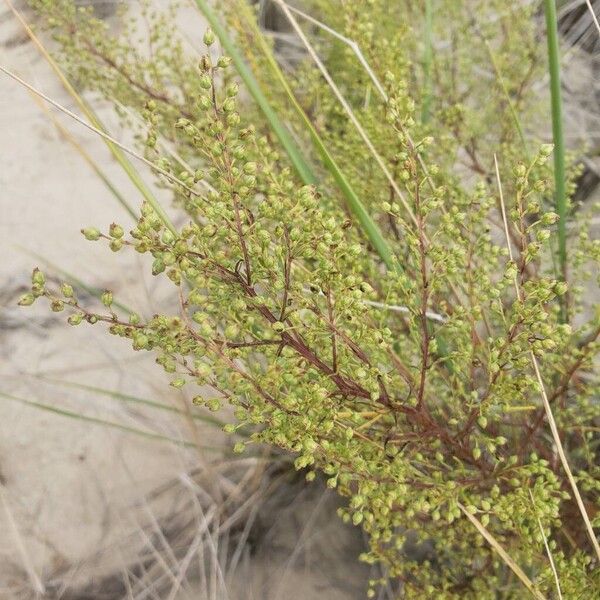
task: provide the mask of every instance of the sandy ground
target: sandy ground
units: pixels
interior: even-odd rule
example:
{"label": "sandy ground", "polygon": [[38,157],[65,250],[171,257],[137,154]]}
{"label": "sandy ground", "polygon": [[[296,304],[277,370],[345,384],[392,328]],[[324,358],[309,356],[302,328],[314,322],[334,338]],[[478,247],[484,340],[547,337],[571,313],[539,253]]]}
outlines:
{"label": "sandy ground", "polygon": [[[0,257],[0,413],[0,598],[260,598],[363,598],[366,571],[354,563],[361,544],[355,531],[344,528],[334,515],[335,499],[316,485],[311,491],[285,482],[279,487],[264,489],[269,481],[256,461],[236,466],[224,457],[230,444],[219,431],[201,422],[64,385],[66,380],[135,395],[189,412],[189,397],[170,388],[148,354],[134,354],[127,342],[109,337],[101,327],[68,327],[64,315],[55,315],[42,306],[20,309],[14,303],[28,285],[31,268],[45,260],[95,286],[112,289],[120,300],[147,315],[172,304],[171,290],[147,276],[147,260],[131,253],[112,254],[105,246],[85,241],[78,231],[83,226],[106,227],[115,219],[127,226],[129,217],[29,94],[4,75],[0,76]],[[0,62],[69,108],[78,112],[3,3],[0,9]],[[99,140],[75,124],[59,118],[135,206],[140,198]],[[76,420],[23,403],[22,399],[176,439],[197,442],[203,449],[187,449],[88,421]],[[227,508],[238,522],[225,537],[216,527],[220,493],[236,500]],[[120,138],[119,126],[109,107],[97,106],[110,131]],[[243,500],[255,497],[253,510],[244,509]],[[249,473],[254,479],[237,489],[236,485]],[[288,509],[278,512],[280,495]],[[271,503],[266,511],[261,508],[266,497]]]}

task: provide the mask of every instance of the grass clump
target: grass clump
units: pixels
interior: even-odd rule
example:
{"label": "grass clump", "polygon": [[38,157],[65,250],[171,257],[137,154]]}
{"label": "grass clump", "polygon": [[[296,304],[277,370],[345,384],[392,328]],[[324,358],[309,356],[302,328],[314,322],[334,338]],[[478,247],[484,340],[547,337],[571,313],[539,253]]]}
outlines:
{"label": "grass clump", "polygon": [[[388,576],[402,582],[403,598],[496,598],[499,589],[508,597],[553,597],[558,579],[563,597],[574,598],[597,585],[598,547],[591,528],[598,525],[597,415],[599,382],[592,369],[599,346],[600,312],[589,311],[582,285],[600,260],[600,244],[591,240],[582,221],[567,270],[554,275],[553,248],[559,216],[553,210],[550,159],[553,149],[529,132],[526,150],[518,122],[543,120],[531,89],[545,62],[536,42],[536,18],[530,3],[431,1],[426,16],[420,3],[307,1],[306,10],[353,44],[333,42],[322,28],[308,34],[285,3],[276,1],[305,45],[282,88],[267,39],[256,45],[260,32],[236,0],[222,3],[227,28],[218,31],[244,53],[246,63],[236,65],[244,83],[249,67],[280,127],[285,121],[296,140],[292,154],[268,115],[239,98],[239,83],[229,57],[218,54],[210,30],[201,57],[188,57],[168,18],[145,7],[152,53],[134,51],[132,27],[113,37],[104,23],[66,1],[34,1],[61,44],[61,61],[71,79],[140,114],[146,126],[137,129],[148,159],[160,168],[158,180],[172,188],[175,205],[188,217],[183,227],[167,227],[153,202],[143,202],[134,228],[83,229],[86,239],[108,243],[114,252],[134,250],[146,256],[153,275],[169,278],[180,301],[179,313],[148,318],[116,313],[112,293],[102,293],[99,309],[81,303],[71,286],[53,289],[37,269],[22,305],[47,297],[54,312],[68,311],[71,325],[105,323],[111,333],[129,340],[134,350],[154,352],[176,388],[199,385],[212,391],[195,401],[217,411],[223,402],[234,406],[235,421],[224,426],[227,432],[251,431],[234,449],[242,453],[251,442],[267,443],[292,452],[309,480],[318,472],[349,501],[339,516],[368,532],[371,547],[360,559],[383,564]],[[330,156],[390,251],[384,257],[347,202],[347,191],[323,156]],[[421,560],[406,549],[413,537],[432,546],[431,559]],[[307,186],[298,167],[297,152],[315,175],[315,183]],[[567,323],[560,303],[569,290],[569,312],[579,318]],[[160,141],[173,145],[180,160],[162,151]],[[572,194],[573,168],[564,188]],[[427,30],[425,61],[420,34]],[[371,581],[371,597],[381,581]]]}

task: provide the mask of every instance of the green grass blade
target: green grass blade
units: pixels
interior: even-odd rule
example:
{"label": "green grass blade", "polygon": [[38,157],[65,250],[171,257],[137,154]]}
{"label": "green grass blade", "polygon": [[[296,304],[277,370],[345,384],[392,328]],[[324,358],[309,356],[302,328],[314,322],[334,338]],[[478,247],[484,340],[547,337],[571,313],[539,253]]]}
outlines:
{"label": "green grass blade", "polygon": [[[550,82],[552,123],[554,150],[555,208],[560,218],[558,224],[558,256],[561,275],[563,280],[567,280],[567,255],[566,232],[567,208],[565,150],[562,114],[562,105],[559,46],[557,16],[555,0],[544,0],[545,13],[547,30],[548,59]],[[562,303],[561,317],[565,322],[568,318],[566,301]]]}
{"label": "green grass blade", "polygon": [[61,408],[48,404],[22,398],[0,391],[0,397],[40,410],[72,419],[116,429],[152,440],[171,443],[178,446],[198,448],[211,451],[220,451],[220,448],[208,446],[203,446],[199,447],[193,442],[185,440],[179,440],[168,436],[135,428],[119,423],[81,414],[70,410]]}
{"label": "green grass blade", "polygon": [[[58,385],[87,391],[126,403],[130,403],[139,404],[153,408],[157,410],[168,412],[188,417],[187,413],[175,407],[152,400],[131,395],[99,387],[69,381],[41,376],[35,376],[35,378],[47,382]],[[200,414],[192,412],[188,415],[194,420],[203,422],[212,426],[222,428],[226,423],[215,417]]]}
{"label": "green grass blade", "polygon": [[294,167],[302,181],[307,184],[315,184],[318,180],[309,165],[300,152],[288,131],[282,123],[264,95],[252,73],[245,63],[235,44],[226,30],[221,24],[215,13],[206,0],[195,0],[196,4],[209,23],[225,50],[231,58],[240,76],[244,82],[248,90],[262,111],[270,126],[287,153]]}

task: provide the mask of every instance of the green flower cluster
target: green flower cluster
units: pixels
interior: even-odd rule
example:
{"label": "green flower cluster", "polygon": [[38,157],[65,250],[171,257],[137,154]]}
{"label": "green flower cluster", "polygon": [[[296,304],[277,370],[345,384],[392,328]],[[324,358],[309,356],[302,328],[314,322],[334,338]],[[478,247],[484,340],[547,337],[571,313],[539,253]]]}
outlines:
{"label": "green flower cluster", "polygon": [[[35,1],[62,45],[63,61],[71,76],[139,114],[145,123],[143,141],[162,184],[171,188],[188,221],[176,230],[146,202],[132,231],[113,223],[105,233],[95,227],[82,230],[88,241],[106,241],[114,252],[132,249],[147,256],[153,275],[170,278],[180,300],[180,312],[146,319],[114,310],[112,292],[102,294],[103,310],[85,307],[68,284],[52,290],[36,268],[22,306],[46,296],[53,311],[69,310],[71,324],[104,322],[112,334],[129,339],[134,350],[152,351],[177,388],[197,385],[212,391],[193,400],[215,411],[225,402],[234,406],[235,422],[225,426],[230,434],[241,428],[252,433],[234,449],[242,453],[250,442],[268,443],[294,453],[296,469],[305,469],[309,481],[320,471],[348,502],[339,515],[369,533],[370,549],[360,559],[384,564],[387,575],[402,582],[403,598],[471,598],[524,597],[524,588],[466,515],[474,516],[527,572],[539,592],[551,597],[556,583],[547,552],[551,553],[564,598],[575,598],[598,583],[585,530],[547,428],[532,356],[539,362],[549,401],[591,517],[598,513],[598,380],[592,370],[600,344],[600,311],[590,315],[580,282],[600,260],[600,246],[582,228],[574,246],[571,286],[555,276],[551,256],[557,214],[548,209],[549,145],[530,152],[515,134],[513,109],[523,113],[538,59],[529,8],[498,1],[465,3],[481,10],[479,26],[462,3],[443,2],[453,32],[470,27],[476,37],[466,42],[451,35],[451,45],[440,52],[435,94],[426,120],[420,118],[420,75],[413,61],[422,49],[411,24],[424,18],[414,2],[401,2],[404,26],[388,17],[389,1],[313,2],[316,11],[359,45],[382,82],[386,98],[377,98],[353,53],[335,46],[326,57],[403,193],[402,199],[388,183],[310,63],[290,75],[301,101],[393,247],[395,268],[387,270],[356,226],[325,172],[318,187],[302,185],[270,135],[266,121],[237,99],[239,90],[227,58],[209,52],[191,63],[166,17],[150,14],[151,57],[131,51],[128,28],[120,38],[108,35],[105,25],[65,1]],[[487,101],[487,84],[469,71],[491,53],[511,96]],[[263,64],[248,40],[231,1],[227,15],[253,65]],[[433,546],[429,559],[419,560],[407,550],[414,537]],[[500,201],[491,158],[496,148],[501,156],[500,178],[506,200]],[[273,102],[295,127],[295,117],[275,91]],[[160,139],[173,143],[182,162],[162,150]],[[574,317],[569,324],[561,319],[561,304]],[[208,49],[216,40],[209,30],[203,37]]]}

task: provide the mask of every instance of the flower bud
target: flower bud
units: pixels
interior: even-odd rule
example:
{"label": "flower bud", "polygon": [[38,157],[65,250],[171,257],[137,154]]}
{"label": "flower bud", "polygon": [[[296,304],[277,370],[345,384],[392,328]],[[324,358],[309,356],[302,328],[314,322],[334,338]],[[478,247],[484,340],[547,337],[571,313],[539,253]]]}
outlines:
{"label": "flower bud", "polygon": [[87,240],[92,241],[96,241],[100,238],[101,234],[99,230],[95,228],[86,228],[81,230],[81,232],[85,237]]}
{"label": "flower bud", "polygon": [[119,225],[114,223],[112,223],[109,228],[109,232],[110,236],[117,239],[123,237],[124,233],[124,232],[123,228]]}
{"label": "flower bud", "polygon": [[239,86],[237,83],[233,82],[227,86],[226,93],[227,96],[231,98],[235,97],[238,94],[239,90]]}
{"label": "flower bud", "polygon": [[207,110],[211,107],[212,103],[211,99],[206,95],[201,95],[198,101],[198,105],[201,110]]}
{"label": "flower bud", "polygon": [[517,177],[522,178],[526,175],[527,169],[525,165],[521,163],[517,165],[516,165],[513,172]]}
{"label": "flower bud", "polygon": [[53,302],[52,300],[50,307],[53,312],[61,312],[64,308],[64,303],[60,300],[54,300]]}
{"label": "flower bud", "polygon": [[236,126],[240,123],[241,119],[238,113],[234,112],[233,112],[229,114],[228,114],[226,118],[227,125],[231,127],[235,127]]}
{"label": "flower bud", "polygon": [[537,232],[536,237],[539,242],[542,243],[546,241],[550,238],[550,232],[547,230],[541,230]]}
{"label": "flower bud", "polygon": [[32,293],[28,293],[21,296],[18,302],[19,307],[20,306],[29,306],[33,304],[36,298],[35,297]]}
{"label": "flower bud", "polygon": [[270,326],[274,329],[273,330],[279,333],[284,331],[285,327],[284,323],[283,323],[280,321],[276,321]]}
{"label": "flower bud", "polygon": [[135,350],[139,350],[147,348],[149,343],[148,337],[144,334],[140,332],[136,332],[133,336],[133,347]]}
{"label": "flower bud", "polygon": [[74,291],[72,286],[67,283],[63,283],[60,288],[62,295],[67,298],[72,298],[74,295]]}
{"label": "flower bud", "polygon": [[70,316],[67,320],[69,324],[74,326],[78,325],[82,322],[83,318],[82,314],[77,313]]}
{"label": "flower bud", "polygon": [[202,88],[207,90],[211,88],[212,84],[212,80],[210,76],[206,74],[204,74],[200,76],[199,83]]}
{"label": "flower bud", "polygon": [[206,46],[211,46],[215,41],[215,35],[209,27],[205,32],[203,37],[203,41]]}
{"label": "flower bud", "polygon": [[541,221],[542,225],[547,226],[553,225],[554,224],[559,220],[559,216],[557,213],[551,212],[547,212],[542,216]]}
{"label": "flower bud", "polygon": [[152,267],[152,274],[156,276],[157,275],[165,271],[165,265],[164,261],[161,257],[157,257],[153,262]]}
{"label": "flower bud", "polygon": [[567,291],[568,289],[568,285],[567,283],[563,281],[558,281],[554,287],[554,291],[556,295],[560,296],[564,295]]}
{"label": "flower bud", "polygon": [[235,110],[236,104],[235,100],[232,98],[227,98],[223,103],[222,107],[224,112],[229,113],[233,112]]}
{"label": "flower bud", "polygon": [[244,165],[243,169],[245,174],[250,175],[254,174],[256,172],[257,168],[257,164],[254,162],[248,162]]}
{"label": "flower bud", "polygon": [[44,286],[45,284],[45,276],[37,267],[33,270],[31,280],[33,284],[36,284],[40,286]]}
{"label": "flower bud", "polygon": [[113,295],[111,291],[107,290],[106,290],[102,293],[101,297],[101,301],[106,307],[110,307],[112,305],[113,301]]}
{"label": "flower bud", "polygon": [[111,251],[116,252],[120,251],[122,249],[123,245],[123,240],[121,239],[114,239],[110,241],[109,246],[111,250]]}
{"label": "flower bud", "polygon": [[231,58],[227,56],[221,56],[217,61],[217,67],[220,68],[227,68],[231,63]]}

